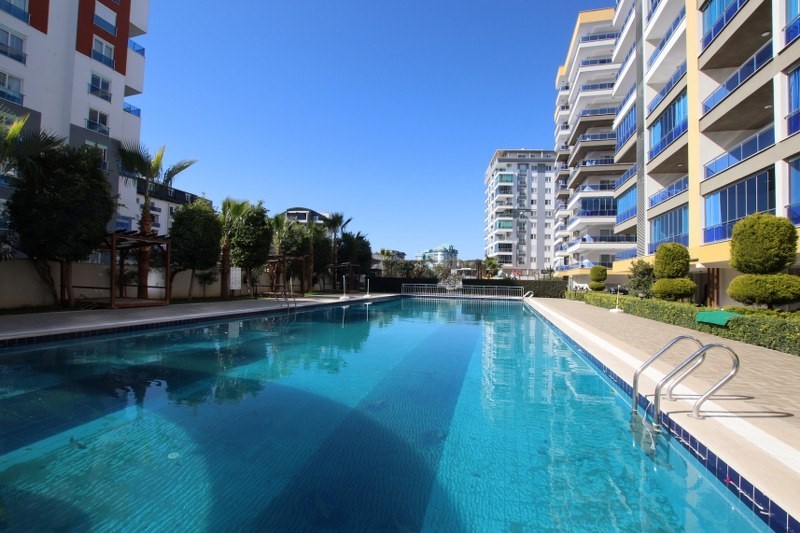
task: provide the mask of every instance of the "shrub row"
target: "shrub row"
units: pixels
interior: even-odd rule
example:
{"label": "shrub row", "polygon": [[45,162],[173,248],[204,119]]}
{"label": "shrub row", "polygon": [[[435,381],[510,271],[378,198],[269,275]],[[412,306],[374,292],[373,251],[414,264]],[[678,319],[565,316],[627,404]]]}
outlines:
{"label": "shrub row", "polygon": [[[663,301],[654,299],[641,299],[631,296],[620,296],[620,307],[629,314],[658,321],[723,337],[800,356],[800,329],[794,316],[799,313],[787,314],[787,318],[764,313],[732,318],[726,327],[697,323],[694,318],[698,312],[711,309],[696,306],[687,303]],[[604,293],[585,293],[584,298],[587,303],[610,309],[616,306],[616,296]]]}
{"label": "shrub row", "polygon": [[434,284],[438,283],[438,279],[434,278],[400,278],[378,277],[370,277],[370,291],[378,293],[400,293],[402,285],[410,283],[423,284]]}
{"label": "shrub row", "polygon": [[523,287],[524,294],[529,291],[533,292],[535,297],[554,298],[563,298],[567,289],[567,281],[560,279],[538,280],[529,280],[483,279],[468,279],[463,281],[463,285],[500,286],[508,286]]}

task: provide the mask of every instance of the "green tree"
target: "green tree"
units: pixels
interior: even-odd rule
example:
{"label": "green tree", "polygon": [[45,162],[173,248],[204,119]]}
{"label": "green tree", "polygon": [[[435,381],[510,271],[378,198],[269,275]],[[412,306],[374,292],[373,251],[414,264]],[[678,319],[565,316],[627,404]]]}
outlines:
{"label": "green tree", "polygon": [[364,274],[369,274],[372,260],[372,254],[371,245],[368,239],[360,231],[356,233],[348,232],[342,232],[339,254],[342,262],[348,262],[352,264],[358,265],[360,272]]}
{"label": "green tree", "polygon": [[308,244],[308,250],[309,264],[307,269],[308,273],[308,279],[306,285],[309,290],[313,290],[313,284],[314,276],[320,273],[324,267],[331,259],[325,259],[324,253],[330,253],[330,249],[327,245],[327,239],[323,227],[312,220],[308,223],[304,225],[304,230]]}
{"label": "green tree", "polygon": [[183,206],[176,211],[170,231],[172,259],[180,268],[191,270],[188,299],[192,300],[195,274],[197,270],[207,270],[216,266],[220,253],[222,234],[222,224],[217,214],[205,199],[197,199],[193,203]]}
{"label": "green tree", "polygon": [[606,285],[605,282],[607,279],[607,268],[601,265],[593,265],[590,270],[590,279],[589,288],[593,291],[603,291]]}
{"label": "green tree", "polygon": [[17,247],[33,261],[39,275],[50,287],[54,302],[59,299],[47,261],[56,261],[60,264],[62,285],[61,302],[74,305],[74,294],[72,288],[72,262],[84,259],[101,243],[106,234],[106,227],[116,209],[109,182],[100,167],[100,152],[89,146],[78,148],[63,146],[31,158],[31,164],[23,166],[21,176],[7,207],[11,222],[11,227],[18,237]]}
{"label": "green tree", "polygon": [[222,201],[221,211],[219,215],[222,229],[220,261],[220,296],[227,299],[230,295],[230,271],[232,262],[231,259],[231,240],[237,228],[242,222],[244,215],[252,205],[247,201],[238,201],[229,197]]}
{"label": "green tree", "polygon": [[638,294],[648,298],[653,296],[652,287],[656,280],[653,265],[643,259],[639,259],[631,263],[631,274],[628,283],[629,288]]}
{"label": "green tree", "polygon": [[657,279],[651,288],[654,295],[657,299],[676,300],[692,297],[697,286],[688,276],[690,264],[690,256],[687,248],[679,243],[666,243],[660,245],[656,251],[654,265],[654,273]]}
{"label": "green tree", "polygon": [[483,265],[484,269],[489,277],[492,278],[496,276],[501,267],[496,257],[488,257],[484,259]]}
{"label": "green tree", "polygon": [[[338,245],[337,243],[340,232],[344,231],[348,224],[352,221],[352,217],[345,219],[343,213],[337,212],[330,215],[324,225],[331,233],[331,246],[333,254],[333,264],[339,264]],[[337,277],[334,273],[333,280],[333,287],[336,291],[337,283]]]}
{"label": "green tree", "polygon": [[[157,184],[170,187],[176,175],[182,172],[194,164],[197,160],[183,160],[164,170],[163,165],[163,158],[166,147],[162,146],[153,156],[144,145],[133,143],[123,143],[119,148],[120,161],[123,171],[145,182],[144,197],[139,222],[139,229],[142,234],[150,234],[152,230],[151,199],[152,188]],[[151,251],[150,247],[140,247],[138,254],[138,298],[146,299],[148,295],[148,279]]]}
{"label": "green tree", "polygon": [[255,297],[256,293],[257,277],[269,257],[272,238],[272,226],[262,202],[255,205],[251,205],[243,214],[240,224],[236,225],[231,238],[231,257],[232,263],[244,272],[250,288],[250,294]]}

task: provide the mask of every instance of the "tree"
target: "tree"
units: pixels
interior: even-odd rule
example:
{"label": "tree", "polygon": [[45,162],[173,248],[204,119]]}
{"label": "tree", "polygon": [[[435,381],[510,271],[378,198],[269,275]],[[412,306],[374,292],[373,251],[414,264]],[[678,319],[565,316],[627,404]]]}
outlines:
{"label": "tree", "polygon": [[731,255],[730,266],[743,273],[732,280],[727,289],[727,294],[732,298],[747,305],[765,305],[771,309],[775,305],[790,303],[800,300],[800,277],[783,272],[787,267],[794,263],[797,252],[797,233],[793,224],[787,219],[764,213],[749,216],[736,223],[733,229],[731,240]]}
{"label": "tree", "polygon": [[72,262],[84,259],[101,243],[106,234],[106,227],[116,209],[109,182],[100,167],[100,153],[94,148],[87,146],[79,148],[63,146],[31,158],[29,165],[23,166],[21,177],[7,206],[11,221],[11,227],[18,237],[17,248],[32,259],[39,275],[50,287],[54,302],[60,300],[47,261],[58,261],[61,268],[62,289],[60,299],[62,303],[74,304],[74,294],[72,288]]}
{"label": "tree", "polygon": [[654,273],[657,279],[651,289],[656,298],[673,301],[693,296],[697,284],[687,277],[689,272],[690,260],[688,249],[679,243],[666,243],[659,246],[655,255]]}
{"label": "tree", "polygon": [[201,199],[196,199],[193,203],[183,206],[176,211],[170,231],[172,256],[172,260],[180,267],[191,271],[188,299],[192,299],[193,287],[196,270],[207,270],[216,266],[220,253],[222,234],[222,223],[208,201]]}
{"label": "tree", "polygon": [[368,239],[360,232],[355,233],[349,232],[343,232],[341,238],[339,256],[343,262],[347,262],[358,265],[360,272],[368,274],[370,270],[372,259],[372,254],[371,245]]}
{"label": "tree", "polygon": [[631,263],[631,274],[629,277],[628,286],[639,295],[649,298],[653,295],[652,290],[652,286],[656,280],[653,265],[641,259],[639,259]]}
{"label": "tree", "polygon": [[329,256],[330,249],[327,245],[327,240],[323,228],[315,222],[311,221],[305,225],[304,228],[308,245],[308,252],[310,263],[308,266],[308,279],[306,285],[309,290],[313,290],[314,278],[317,273],[317,268],[321,271],[325,264],[330,261],[330,258],[319,261],[317,256],[327,252]]}
{"label": "tree", "polygon": [[272,231],[271,222],[264,207],[262,201],[255,205],[250,205],[243,214],[240,223],[236,225],[231,237],[231,259],[233,264],[243,270],[250,287],[250,294],[256,297],[256,278],[269,257],[272,238]]}
{"label": "tree", "polygon": [[593,265],[590,270],[590,279],[589,288],[593,291],[603,291],[606,285],[605,282],[607,279],[607,270],[605,266],[599,265]]}
{"label": "tree", "polygon": [[[162,146],[153,156],[144,145],[133,143],[123,143],[119,149],[120,162],[123,170],[145,181],[144,196],[139,223],[139,231],[145,235],[152,233],[151,196],[151,189],[157,184],[170,187],[175,176],[194,164],[197,160],[183,160],[164,170],[163,165],[163,158],[166,146]],[[150,247],[140,247],[138,254],[138,298],[144,299],[148,297],[148,281],[151,251]]]}
{"label": "tree", "polygon": [[223,298],[228,298],[230,294],[231,245],[231,239],[237,228],[242,222],[244,215],[250,207],[249,201],[238,201],[229,197],[222,201],[221,211],[219,215],[222,229],[220,261],[220,296]]}
{"label": "tree", "polygon": [[17,119],[5,130],[0,138],[0,173],[5,174],[12,172],[22,173],[26,170],[34,169],[40,160],[41,156],[56,149],[63,143],[64,139],[41,130],[24,129],[30,116],[26,115]]}
{"label": "tree", "polygon": [[[328,219],[324,224],[325,228],[331,231],[332,238],[333,264],[339,264],[338,247],[337,243],[339,232],[343,231],[352,220],[352,218],[347,218],[345,221],[343,213],[336,212],[330,215]],[[334,275],[333,286],[334,290],[336,290],[337,281],[336,279],[337,275]]]}
{"label": "tree", "polygon": [[496,257],[488,257],[484,260],[483,265],[484,269],[490,278],[492,278],[496,276],[501,267]]}

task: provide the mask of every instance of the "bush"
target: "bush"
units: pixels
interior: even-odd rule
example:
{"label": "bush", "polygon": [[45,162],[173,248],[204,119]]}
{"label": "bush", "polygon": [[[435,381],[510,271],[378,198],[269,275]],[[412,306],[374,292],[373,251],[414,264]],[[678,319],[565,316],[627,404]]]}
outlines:
{"label": "bush", "polygon": [[772,309],[737,306],[726,306],[723,310],[730,312],[745,315],[749,315],[768,316],[781,318],[787,320],[793,320],[800,321],[800,311],[789,312]]}
{"label": "bush", "polygon": [[765,305],[769,306],[790,303],[800,300],[800,277],[787,274],[744,274],[733,279],[727,289],[727,294],[736,301],[749,305]]}
{"label": "bush", "polygon": [[590,272],[590,280],[594,282],[605,282],[607,279],[607,268],[601,265],[596,265],[591,267]]}
{"label": "bush", "polygon": [[585,297],[587,293],[585,291],[573,290],[568,290],[565,294],[565,298],[570,300],[579,301],[585,301]]}
{"label": "bush", "polygon": [[462,282],[465,285],[494,286],[518,286],[523,288],[523,294],[532,291],[535,297],[556,298],[563,298],[567,290],[567,282],[562,279],[526,280],[507,280],[467,279]]}
{"label": "bush", "polygon": [[654,271],[655,277],[659,279],[666,278],[684,278],[688,276],[690,259],[688,249],[684,246],[678,243],[664,243],[659,246],[655,254],[655,260]]}
{"label": "bush", "polygon": [[605,282],[599,281],[590,281],[588,285],[590,290],[593,291],[604,291],[605,287]]}
{"label": "bush", "polygon": [[672,301],[690,297],[694,294],[697,285],[691,280],[687,278],[663,278],[657,280],[652,287],[652,291],[655,297],[660,299]]}
{"label": "bush", "polygon": [[656,280],[654,272],[654,266],[646,261],[639,259],[631,263],[631,276],[629,276],[628,287],[635,295],[644,295],[644,297],[652,297],[652,286]]}
{"label": "bush", "polygon": [[759,213],[747,217],[739,221],[733,228],[730,245],[731,259],[729,263],[731,267],[744,274],[772,274],[777,273],[794,263],[797,250],[797,232],[792,222],[785,218],[779,217],[766,213]]}

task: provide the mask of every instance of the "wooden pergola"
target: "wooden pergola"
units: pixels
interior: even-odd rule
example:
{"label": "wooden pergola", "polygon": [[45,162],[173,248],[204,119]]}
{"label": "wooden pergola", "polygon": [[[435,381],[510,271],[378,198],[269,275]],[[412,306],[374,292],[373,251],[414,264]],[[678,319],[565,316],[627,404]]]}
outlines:
{"label": "wooden pergola", "polygon": [[271,292],[277,292],[277,286],[278,278],[275,274],[279,266],[282,274],[281,285],[281,290],[286,292],[286,275],[289,263],[300,263],[301,267],[300,286],[301,295],[305,293],[306,269],[306,260],[308,256],[298,256],[281,255],[269,257],[266,264],[268,273],[270,274],[270,284]]}
{"label": "wooden pergola", "polygon": [[346,271],[347,277],[349,281],[348,285],[349,285],[348,289],[355,290],[355,281],[356,279],[353,275],[353,273],[360,274],[360,265],[347,262],[327,265],[326,268],[331,269],[334,277],[334,288],[336,285],[336,281],[339,271]]}
{"label": "wooden pergola", "polygon": [[[98,289],[109,290],[109,298],[86,298],[81,301],[85,305],[92,305],[96,307],[105,307],[114,308],[168,305],[171,292],[170,257],[171,249],[169,236],[158,235],[154,232],[146,235],[136,231],[129,231],[119,230],[106,236],[102,245],[98,249],[110,251],[110,287],[93,287],[85,286],[76,288]],[[166,267],[165,278],[165,287],[156,287],[164,290],[164,298],[152,299],[130,298],[126,296],[124,275],[125,269],[125,263],[130,253],[144,247],[151,247],[158,246],[164,250]]]}

